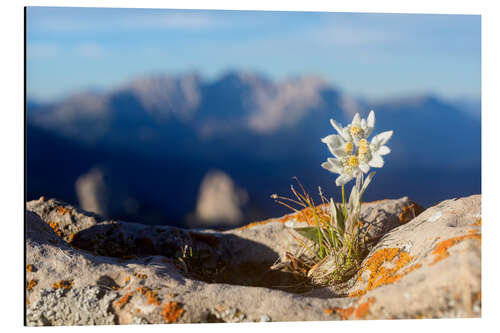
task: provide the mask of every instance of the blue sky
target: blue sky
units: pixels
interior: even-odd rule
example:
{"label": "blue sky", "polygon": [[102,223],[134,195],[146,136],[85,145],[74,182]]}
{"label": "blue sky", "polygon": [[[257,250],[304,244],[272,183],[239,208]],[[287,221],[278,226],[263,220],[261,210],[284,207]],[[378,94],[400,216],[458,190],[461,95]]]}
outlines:
{"label": "blue sky", "polygon": [[56,99],[81,90],[94,89],[109,89],[137,76],[161,73],[178,74],[189,71],[196,71],[205,78],[212,79],[229,70],[243,70],[256,71],[277,80],[303,75],[319,75],[343,91],[355,96],[377,98],[411,94],[432,93],[448,98],[468,97],[479,98],[481,93],[481,17],[476,15],[367,14],[345,13],[169,10],[165,9],[128,9],[29,7],[27,13],[27,96],[44,100]]}

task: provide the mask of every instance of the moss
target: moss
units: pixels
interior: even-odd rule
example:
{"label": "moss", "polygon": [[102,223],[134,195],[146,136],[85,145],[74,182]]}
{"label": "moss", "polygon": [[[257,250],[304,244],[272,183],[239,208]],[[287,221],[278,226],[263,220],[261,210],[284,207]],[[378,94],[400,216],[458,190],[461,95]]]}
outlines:
{"label": "moss", "polygon": [[[383,285],[391,284],[399,280],[404,276],[412,271],[421,267],[421,265],[419,264],[414,265],[403,271],[400,271],[411,262],[413,258],[408,253],[397,248],[385,248],[379,250],[372,255],[358,273],[358,280],[363,282],[362,276],[365,271],[369,271],[370,273],[365,289],[361,289],[351,293],[349,296],[354,297],[364,295],[367,291],[372,290]],[[388,269],[387,264],[392,267]]]}
{"label": "moss", "polygon": [[27,282],[26,289],[29,291],[31,291],[33,287],[34,288],[37,284],[37,280],[31,280]]}
{"label": "moss", "polygon": [[476,239],[481,241],[481,234],[476,230],[472,230],[472,233],[468,233],[468,234],[448,239],[438,243],[432,253],[434,256],[435,254],[434,261],[429,265],[433,265],[442,260],[446,258],[450,255],[448,251],[450,248],[456,245],[462,241],[466,239]]}
{"label": "moss", "polygon": [[73,280],[61,280],[51,285],[55,289],[60,289],[60,288],[69,290],[70,289],[72,288],[74,284]]}
{"label": "moss", "polygon": [[180,317],[181,317],[184,312],[184,309],[182,309],[182,305],[180,303],[176,302],[170,302],[166,304],[165,304],[162,311],[162,315],[164,319],[167,323],[176,323]]}

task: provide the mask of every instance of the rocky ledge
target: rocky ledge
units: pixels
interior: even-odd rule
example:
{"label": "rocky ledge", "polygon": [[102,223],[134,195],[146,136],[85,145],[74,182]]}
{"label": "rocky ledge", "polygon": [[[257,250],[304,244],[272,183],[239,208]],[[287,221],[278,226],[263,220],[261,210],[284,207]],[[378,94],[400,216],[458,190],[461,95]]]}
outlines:
{"label": "rocky ledge", "polygon": [[358,273],[341,288],[333,287],[308,288],[300,284],[294,274],[269,269],[277,259],[295,251],[298,245],[293,228],[304,225],[304,212],[250,224],[244,227],[228,231],[181,229],[168,226],[154,226],[110,220],[79,209],[57,200],[41,198],[27,203],[26,220],[26,323],[30,326],[222,322],[421,318],[479,317],[481,313],[481,195],[448,200],[426,210],[405,198],[363,204],[361,216],[363,226],[370,226],[371,249]]}

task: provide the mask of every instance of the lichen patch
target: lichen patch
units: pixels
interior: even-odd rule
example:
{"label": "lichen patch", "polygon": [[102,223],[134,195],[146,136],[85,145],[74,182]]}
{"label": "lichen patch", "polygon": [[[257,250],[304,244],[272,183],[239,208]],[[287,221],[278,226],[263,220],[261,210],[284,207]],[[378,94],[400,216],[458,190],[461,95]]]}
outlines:
{"label": "lichen patch", "polygon": [[62,232],[59,228],[59,225],[55,222],[51,221],[53,222],[49,222],[49,225],[58,236],[62,238],[63,236]]}
{"label": "lichen patch", "polygon": [[357,297],[363,295],[368,291],[384,285],[393,283],[399,280],[407,274],[422,266],[419,264],[413,265],[405,270],[401,270],[412,261],[413,257],[409,255],[407,251],[402,251],[398,248],[385,248],[379,250],[372,255],[358,273],[358,279],[360,282],[364,282],[363,273],[368,272],[370,273],[366,282],[366,287],[362,289],[353,292],[348,296],[353,297]]}
{"label": "lichen patch", "polygon": [[341,320],[348,320],[354,313],[355,319],[363,319],[370,311],[370,306],[376,301],[375,297],[370,297],[365,301],[361,303],[361,299],[356,303],[352,306],[345,308],[337,307],[324,309],[324,312],[328,315],[335,313],[339,315]]}
{"label": "lichen patch", "polygon": [[31,291],[37,284],[37,280],[33,280],[33,279],[27,282],[27,286],[26,287],[27,291]]}
{"label": "lichen patch", "polygon": [[68,290],[72,288],[74,284],[73,280],[61,280],[51,285],[55,289],[64,289]]}
{"label": "lichen patch", "polygon": [[135,292],[136,291],[132,291],[126,294],[116,301],[116,303],[115,303],[118,308],[121,309],[128,303],[130,299],[133,295]]}
{"label": "lichen patch", "polygon": [[181,317],[184,312],[184,309],[183,309],[181,304],[177,302],[170,302],[166,304],[165,304],[162,310],[162,315],[164,319],[167,323],[176,323],[180,317]]}
{"label": "lichen patch", "polygon": [[429,265],[433,265],[442,260],[446,258],[450,255],[448,251],[450,248],[456,245],[466,239],[476,239],[481,241],[481,234],[473,229],[472,232],[465,235],[459,236],[445,240],[437,244],[435,248],[432,253],[435,257],[433,262]]}
{"label": "lichen patch", "polygon": [[61,215],[69,214],[70,212],[70,210],[61,206],[58,206],[57,209],[58,214]]}
{"label": "lichen patch", "polygon": [[158,293],[155,291],[154,291],[147,287],[143,286],[141,288],[140,286],[137,290],[140,294],[145,295],[147,298],[147,304],[150,304],[158,306],[160,305],[160,302],[158,298]]}

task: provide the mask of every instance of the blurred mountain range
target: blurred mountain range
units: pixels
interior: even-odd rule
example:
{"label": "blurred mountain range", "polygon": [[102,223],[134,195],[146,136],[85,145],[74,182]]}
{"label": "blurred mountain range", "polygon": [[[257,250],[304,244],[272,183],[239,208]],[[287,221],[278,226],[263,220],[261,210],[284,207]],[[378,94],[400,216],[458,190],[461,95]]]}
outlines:
{"label": "blurred mountain range", "polygon": [[[480,101],[446,101],[431,95],[409,96],[380,101],[367,101],[348,96],[318,77],[302,77],[275,82],[261,75],[245,72],[229,72],[213,81],[205,81],[195,73],[176,76],[163,75],[142,77],[108,92],[78,94],[50,103],[39,103],[34,100],[27,100],[27,195],[29,200],[44,196],[55,197],[111,217],[153,224],[196,225],[192,220],[198,207],[206,207],[199,201],[201,184],[209,173],[218,172],[227,186],[219,187],[247,195],[247,200],[231,200],[244,203],[231,215],[242,217],[225,224],[236,225],[288,212],[269,198],[272,193],[288,194],[295,175],[315,195],[319,185],[328,195],[337,197],[338,189],[334,184],[335,177],[319,166],[330,154],[320,138],[335,132],[328,121],[332,117],[346,125],[357,111],[365,117],[372,108],[376,114],[375,133],[394,128],[395,133],[389,144],[393,152],[386,157],[386,167],[380,169],[365,196],[366,200],[407,196],[426,206],[451,197],[481,192],[481,132]],[[224,190],[223,198],[231,198],[231,191]],[[204,189],[205,193],[223,193],[216,190]],[[225,225],[223,218],[218,225]]]}

